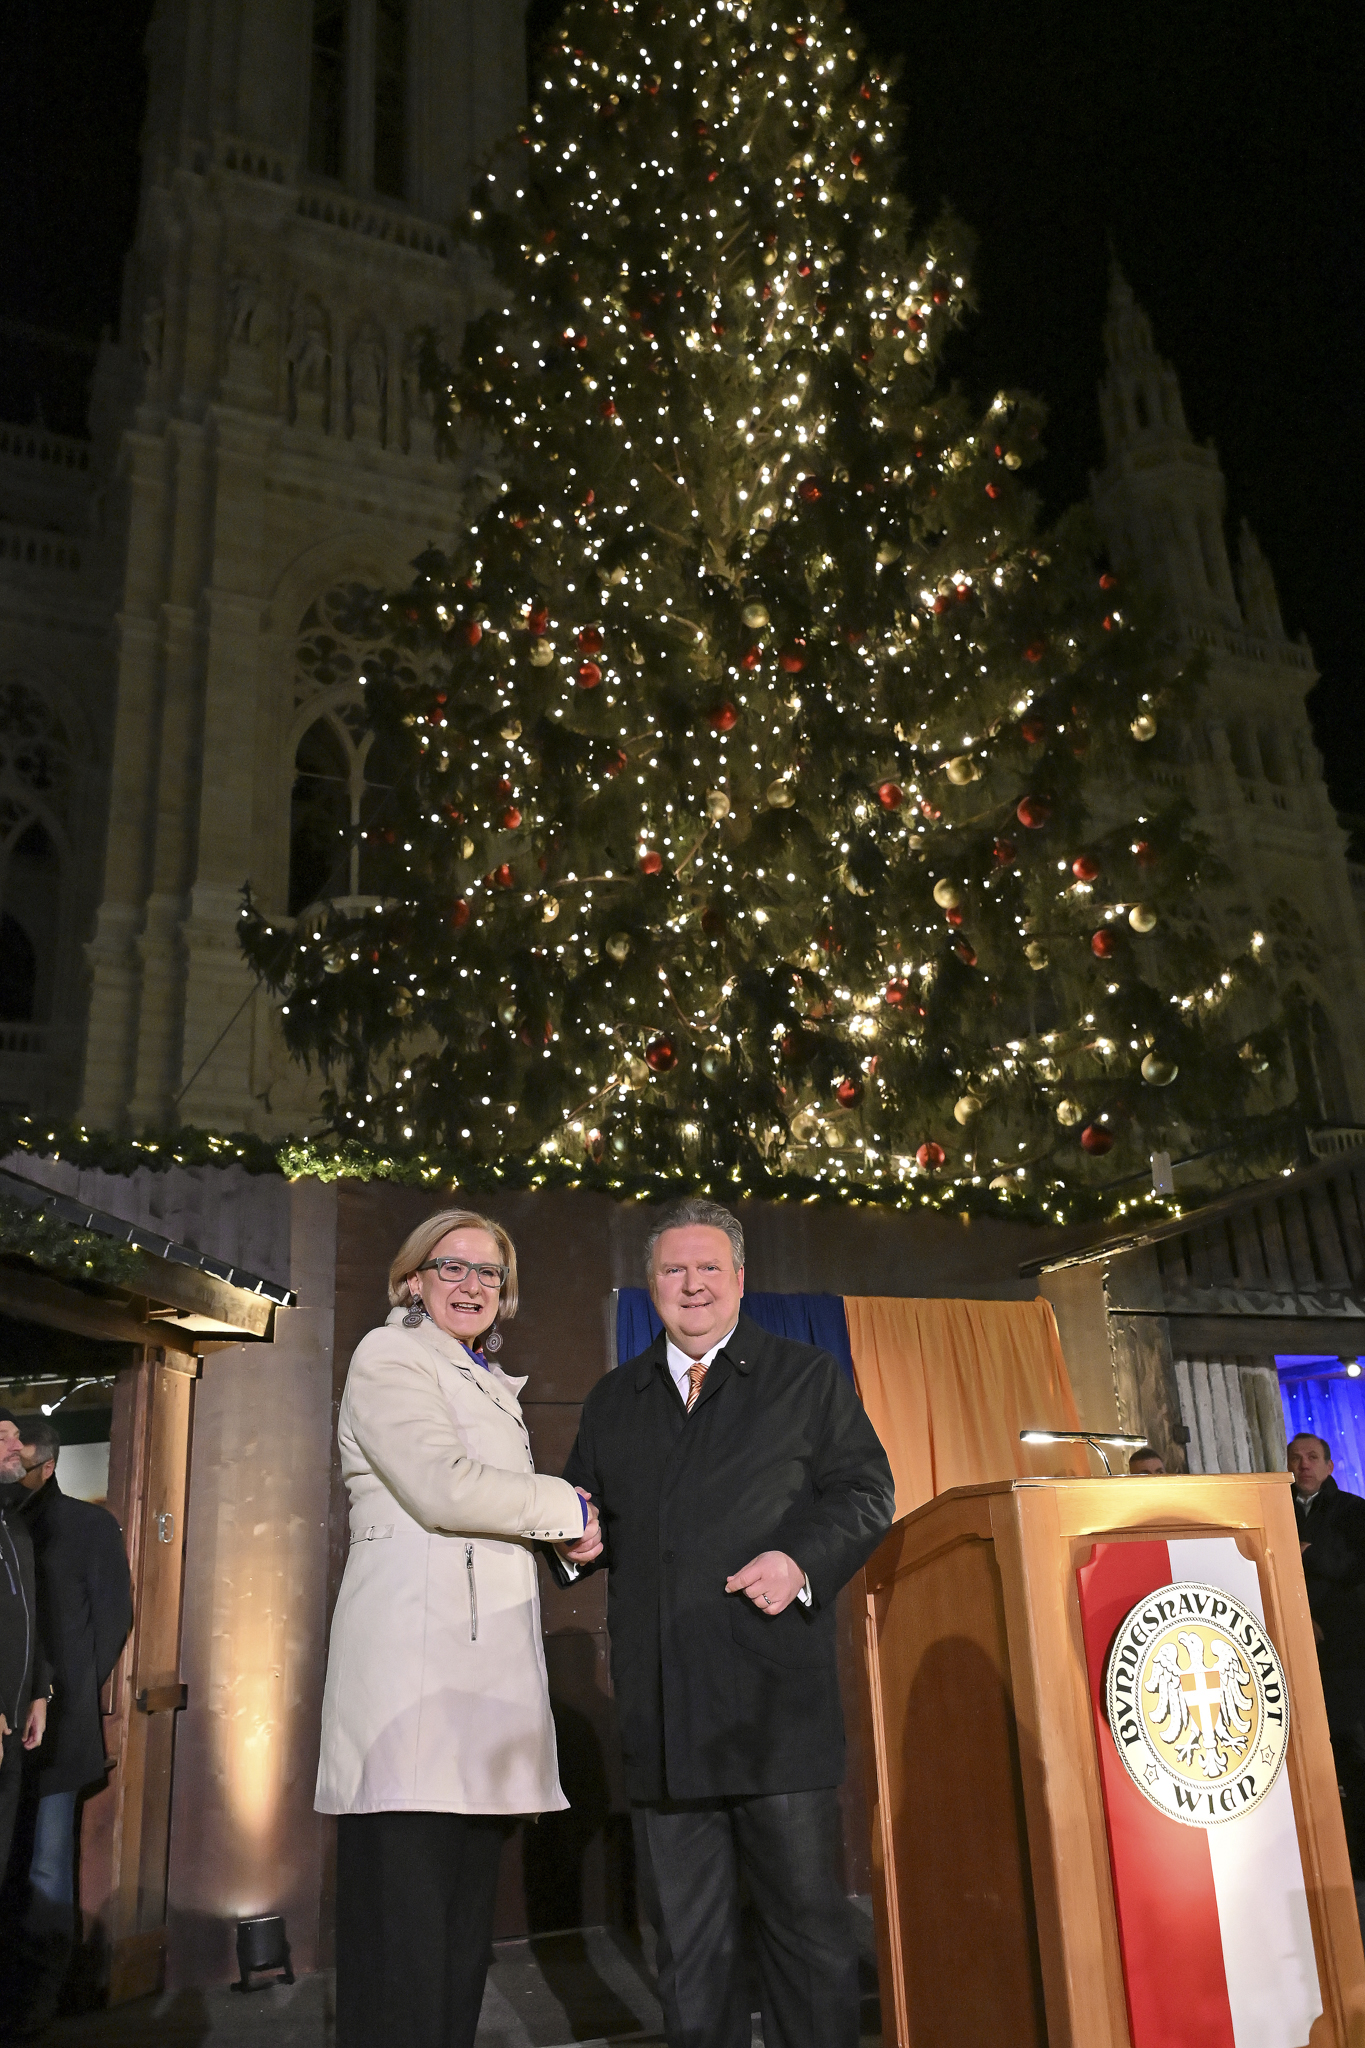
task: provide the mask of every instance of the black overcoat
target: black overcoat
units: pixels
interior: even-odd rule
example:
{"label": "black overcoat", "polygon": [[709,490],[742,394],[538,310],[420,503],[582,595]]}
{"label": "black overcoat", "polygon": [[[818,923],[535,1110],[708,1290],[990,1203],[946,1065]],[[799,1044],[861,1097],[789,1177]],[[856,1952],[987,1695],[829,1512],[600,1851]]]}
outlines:
{"label": "black overcoat", "polygon": [[[599,1381],[588,1396],[565,1476],[591,1493],[602,1517],[612,1660],[628,1795],[635,1803],[795,1791],[837,1785],[844,1772],[844,1735],[836,1665],[835,1600],[840,1589],[876,1548],[894,1518],[894,1489],[887,1457],[852,1387],[828,1352],[768,1333],[743,1315],[713,1362],[690,1414],[668,1371],[665,1338]],[[743,1594],[726,1595],[724,1581],[763,1550],[787,1552],[809,1577],[814,1602],[768,1617]]]}
{"label": "black overcoat", "polygon": [[35,1559],[40,1630],[54,1668],[54,1688],[45,1737],[36,1758],[38,1795],[77,1790],[104,1777],[105,1757],[99,1695],[131,1627],[132,1607],[129,1569],[119,1526],[114,1516],[101,1506],[64,1496],[54,1475],[31,1496],[24,1518],[32,1538]]}
{"label": "black overcoat", "polygon": [[1322,1631],[1319,1660],[1329,1721],[1335,1725],[1365,1720],[1365,1499],[1339,1488],[1329,1475],[1308,1507],[1294,1500],[1301,1541],[1309,1545],[1302,1555],[1311,1615]]}

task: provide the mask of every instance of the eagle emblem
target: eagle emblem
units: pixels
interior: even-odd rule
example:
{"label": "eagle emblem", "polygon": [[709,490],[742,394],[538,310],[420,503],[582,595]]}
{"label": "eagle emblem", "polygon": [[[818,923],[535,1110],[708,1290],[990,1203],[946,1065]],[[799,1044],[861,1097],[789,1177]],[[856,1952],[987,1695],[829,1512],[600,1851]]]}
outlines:
{"label": "eagle emblem", "polygon": [[1231,1821],[1260,1804],[1278,1775],[1287,1746],[1288,1698],[1283,1667],[1256,1614],[1221,1588],[1184,1582],[1160,1588],[1131,1610],[1115,1636],[1104,1673],[1105,1706],[1110,1730],[1128,1773],[1143,1795],[1173,1820],[1205,1827]]}

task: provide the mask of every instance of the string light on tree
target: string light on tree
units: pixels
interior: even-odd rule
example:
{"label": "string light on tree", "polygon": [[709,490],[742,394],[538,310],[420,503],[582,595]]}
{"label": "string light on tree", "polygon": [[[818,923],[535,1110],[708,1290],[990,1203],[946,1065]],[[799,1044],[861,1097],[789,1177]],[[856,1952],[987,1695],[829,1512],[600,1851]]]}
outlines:
{"label": "string light on tree", "polygon": [[850,1192],[901,1200],[1065,1201],[1125,1171],[1178,1122],[1200,1143],[1266,1092],[1259,1061],[1274,1062],[1251,955],[1224,961],[1193,915],[1199,860],[1153,744],[1169,684],[1118,583],[1071,522],[1043,534],[1025,478],[1041,451],[1041,408],[1023,392],[1000,392],[978,413],[938,367],[968,302],[968,236],[954,220],[916,221],[895,182],[900,110],[857,36],[834,6],[571,0],[550,43],[531,114],[475,199],[469,226],[493,285],[454,362],[426,361],[445,439],[493,478],[454,555],[424,554],[412,590],[376,603],[389,653],[367,665],[365,708],[390,791],[382,817],[364,821],[378,893],[289,932],[250,902],[240,925],[248,956],[280,995],[289,1045],[324,1069],[332,1140],[440,1160],[467,1178]]}

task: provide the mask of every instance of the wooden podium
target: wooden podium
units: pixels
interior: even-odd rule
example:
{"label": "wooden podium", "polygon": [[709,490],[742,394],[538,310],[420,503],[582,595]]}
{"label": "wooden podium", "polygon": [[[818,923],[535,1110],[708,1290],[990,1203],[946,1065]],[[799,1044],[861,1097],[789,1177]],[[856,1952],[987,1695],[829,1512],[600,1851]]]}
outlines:
{"label": "wooden podium", "polygon": [[[1365,1965],[1287,1474],[1005,1482],[949,1491],[896,1524],[864,1572],[869,1796],[884,2043],[908,2048],[1360,2048],[1365,2042]],[[1180,1602],[1180,1584],[1232,1585],[1253,1606],[1281,1663],[1289,1694],[1288,1751],[1262,1806],[1221,1826],[1188,1826],[1160,1811],[1123,1764],[1102,1712],[1101,1663],[1135,1586],[1140,1601],[1165,1575]]]}

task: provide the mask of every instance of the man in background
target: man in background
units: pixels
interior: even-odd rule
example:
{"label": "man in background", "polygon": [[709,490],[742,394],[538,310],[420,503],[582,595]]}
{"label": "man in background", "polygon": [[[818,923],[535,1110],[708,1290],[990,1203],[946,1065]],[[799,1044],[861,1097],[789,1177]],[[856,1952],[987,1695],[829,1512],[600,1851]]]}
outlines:
{"label": "man in background", "polygon": [[1338,1488],[1328,1441],[1316,1434],[1298,1433],[1287,1447],[1308,1597],[1316,1640],[1330,1735],[1343,1804],[1352,1870],[1357,1879],[1365,1877],[1365,1499]]}
{"label": "man in background", "polygon": [[64,1495],[55,1476],[61,1447],[58,1430],[46,1416],[17,1417],[22,1451],[22,1520],[33,1542],[39,1629],[54,1666],[53,1701],[41,1750],[28,1759],[12,1862],[0,1900],[0,1946],[9,1967],[0,1964],[0,2038],[20,2039],[38,2034],[55,2012],[73,1947],[75,1826],[78,1796],[84,1788],[103,1783],[106,1767],[100,1697],[132,1625],[130,1572],[117,1520],[105,1508]]}
{"label": "man in background", "polygon": [[1150,1444],[1133,1451],[1128,1462],[1128,1471],[1131,1476],[1164,1476],[1166,1467],[1161,1456]]}
{"label": "man in background", "polygon": [[24,1752],[40,1744],[44,1732],[51,1675],[40,1641],[32,1538],[18,1505],[25,1500],[23,1482],[25,1467],[19,1429],[10,1410],[0,1408],[0,1880],[8,1863],[22,1786]]}
{"label": "man in background", "polygon": [[566,1476],[598,1504],[602,1525],[562,1549],[570,1567],[606,1563],[613,1675],[642,1892],[658,1937],[656,1964],[669,2048],[748,2048],[752,2031],[739,1928],[742,1891],[752,1901],[759,1951],[763,2037],[769,2048],[858,2048],[857,1955],[842,1875],[838,1787],[844,1775],[844,1738],[836,1662],[835,1603],[840,1589],[875,1549],[892,1522],[895,1495],[887,1457],[850,1383],[828,1352],[768,1333],[741,1313],[745,1249],[739,1221],[716,1203],[684,1200],[657,1218],[646,1245],[646,1274],[663,1329],[650,1349],[606,1375],[589,1393]]}

